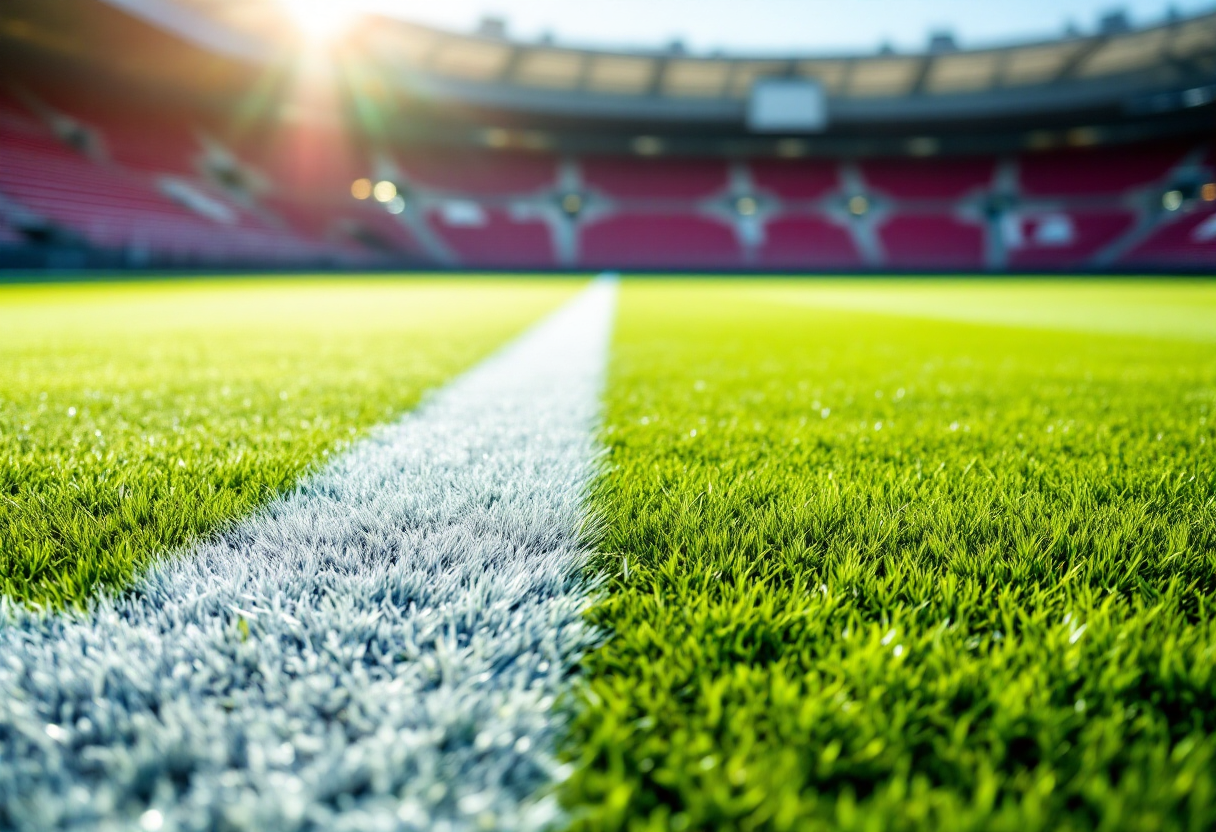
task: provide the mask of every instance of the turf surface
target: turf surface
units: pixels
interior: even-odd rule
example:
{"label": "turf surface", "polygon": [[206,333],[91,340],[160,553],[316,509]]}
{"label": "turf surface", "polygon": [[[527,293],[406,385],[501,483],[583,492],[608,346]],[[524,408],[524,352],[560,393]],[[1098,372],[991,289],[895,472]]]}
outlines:
{"label": "turf surface", "polygon": [[297,280],[0,287],[0,595],[26,602],[55,605],[80,603],[103,587],[120,588],[149,560],[248,513],[366,428],[389,419],[578,291],[576,282],[316,279]]}
{"label": "turf surface", "polygon": [[602,565],[612,578],[594,617],[613,637],[586,661],[587,684],[569,751],[576,770],[563,792],[580,829],[1109,830],[1201,830],[1216,827],[1216,382],[1216,286],[1209,282],[976,284],[688,282],[628,283],[622,294],[605,433],[612,457],[595,502],[608,523]]}

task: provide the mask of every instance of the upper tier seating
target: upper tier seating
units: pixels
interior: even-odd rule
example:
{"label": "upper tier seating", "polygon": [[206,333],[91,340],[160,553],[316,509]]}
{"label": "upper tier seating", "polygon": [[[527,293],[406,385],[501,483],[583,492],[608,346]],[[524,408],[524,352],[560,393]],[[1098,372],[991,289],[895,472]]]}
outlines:
{"label": "upper tier seating", "polygon": [[1010,267],[1016,269],[1068,268],[1085,265],[1091,258],[1130,230],[1135,225],[1135,216],[1126,210],[1077,212],[1050,212],[1026,215],[1017,220],[1017,230],[1007,241]]}
{"label": "upper tier seating", "polygon": [[801,215],[785,215],[773,218],[765,225],[764,239],[758,250],[758,265],[763,268],[796,270],[801,269],[822,270],[859,268],[863,263],[848,231],[822,217]]}
{"label": "upper tier seating", "polygon": [[557,160],[550,155],[515,151],[462,151],[428,150],[401,154],[398,158],[400,168],[412,185],[451,194],[484,197],[523,196],[554,188],[557,180]]}
{"label": "upper tier seating", "polygon": [[742,250],[731,227],[720,221],[691,214],[686,215],[623,213],[594,221],[583,228],[580,240],[580,265],[591,268],[716,269],[736,268],[742,265]]}
{"label": "upper tier seating", "polygon": [[1019,159],[1019,178],[1022,191],[1029,196],[1054,197],[1098,197],[1115,195],[1162,180],[1174,166],[1180,162],[1188,149],[1187,145],[1175,143],[1158,143],[1130,147],[1082,148],[1027,154]]}
{"label": "upper tier seating", "polygon": [[983,227],[943,214],[907,214],[890,217],[879,227],[879,236],[885,255],[886,266],[899,269],[930,270],[982,269],[984,262],[985,235]]}
{"label": "upper tier seating", "polygon": [[639,200],[695,200],[711,197],[726,190],[728,183],[728,171],[725,162],[718,160],[684,159],[642,159],[627,157],[589,157],[581,160],[582,179],[586,187],[616,199]]}
{"label": "upper tier seating", "polygon": [[542,219],[513,217],[507,210],[469,205],[458,211],[431,210],[427,212],[426,218],[429,228],[438,235],[456,257],[459,265],[474,267],[498,267],[522,269],[551,268],[556,262],[552,236],[549,227]]}
{"label": "upper tier seating", "polygon": [[944,159],[879,159],[862,161],[859,166],[867,187],[888,197],[900,200],[954,200],[991,187],[996,169],[996,161],[988,156]]}
{"label": "upper tier seating", "polygon": [[750,161],[748,165],[752,180],[757,190],[788,201],[818,200],[840,191],[839,169],[835,162],[806,160],[761,159]]}

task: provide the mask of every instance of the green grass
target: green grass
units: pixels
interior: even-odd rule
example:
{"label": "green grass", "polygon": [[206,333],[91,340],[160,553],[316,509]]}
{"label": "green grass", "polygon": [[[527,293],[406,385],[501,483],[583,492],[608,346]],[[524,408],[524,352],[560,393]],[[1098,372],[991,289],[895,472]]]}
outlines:
{"label": "green grass", "polygon": [[622,296],[605,432],[612,464],[595,497],[609,524],[602,562],[611,582],[593,616],[613,637],[586,661],[587,682],[569,746],[575,772],[563,789],[579,830],[1204,830],[1216,827],[1216,289],[1212,282],[1006,283],[684,282],[627,283]]}
{"label": "green grass", "polygon": [[431,389],[484,355],[578,290],[574,282],[318,279],[20,287],[0,287],[0,593],[18,601],[55,606],[82,603],[102,588],[119,589],[153,559],[249,512],[369,426],[390,420]]}

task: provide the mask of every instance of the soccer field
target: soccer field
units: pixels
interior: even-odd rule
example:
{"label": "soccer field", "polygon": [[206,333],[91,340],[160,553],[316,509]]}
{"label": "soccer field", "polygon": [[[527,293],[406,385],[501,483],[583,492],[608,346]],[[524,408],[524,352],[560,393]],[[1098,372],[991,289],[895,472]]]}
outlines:
{"label": "soccer field", "polygon": [[[774,830],[1207,829],[1216,824],[1216,283],[1201,281],[625,279],[618,287],[573,280],[311,280],[0,288],[0,591],[0,827],[54,828]],[[555,318],[472,373],[463,372],[560,308]]]}

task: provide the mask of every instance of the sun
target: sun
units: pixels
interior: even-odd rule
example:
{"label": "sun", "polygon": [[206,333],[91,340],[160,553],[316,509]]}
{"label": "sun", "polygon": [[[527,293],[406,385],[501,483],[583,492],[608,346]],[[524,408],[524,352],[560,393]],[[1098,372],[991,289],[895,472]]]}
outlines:
{"label": "sun", "polygon": [[344,33],[353,23],[358,13],[356,4],[339,0],[278,0],[281,6],[299,31],[307,40],[318,43],[330,41]]}

